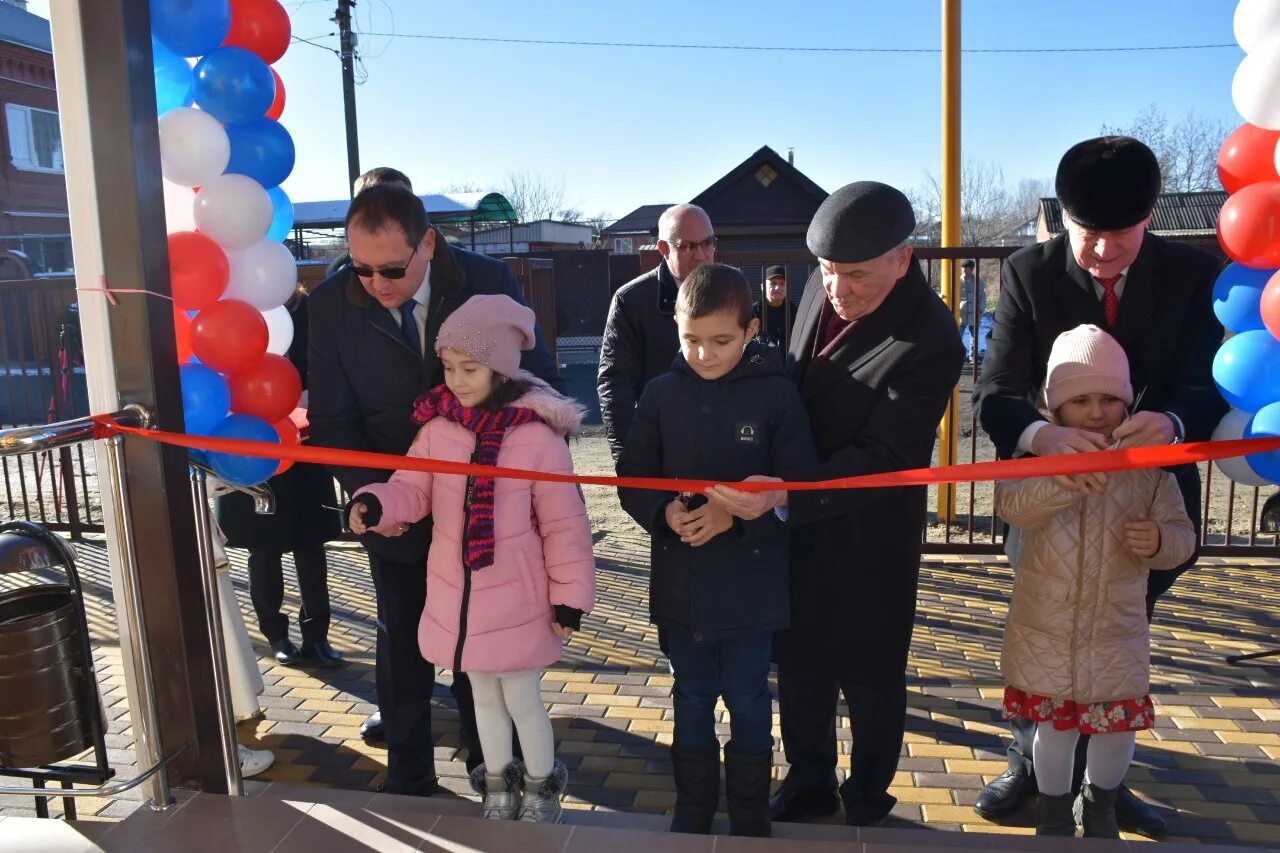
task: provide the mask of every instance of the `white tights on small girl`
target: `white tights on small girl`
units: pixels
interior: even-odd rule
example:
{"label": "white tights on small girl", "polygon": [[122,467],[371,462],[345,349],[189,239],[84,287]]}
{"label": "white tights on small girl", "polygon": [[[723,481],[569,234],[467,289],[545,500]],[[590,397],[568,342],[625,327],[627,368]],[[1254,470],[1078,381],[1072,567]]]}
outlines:
{"label": "white tights on small girl", "polygon": [[552,771],[554,759],[554,736],[547,707],[540,694],[540,670],[510,673],[469,673],[474,699],[477,731],[488,774],[497,776],[513,759],[512,722],[519,734],[527,774],[534,779],[546,778]]}
{"label": "white tights on small girl", "polygon": [[[1038,789],[1041,793],[1052,796],[1067,794],[1071,789],[1076,745],[1080,735],[1079,730],[1074,728],[1064,731],[1055,730],[1053,722],[1041,722],[1037,724],[1033,748],[1033,766]],[[1101,789],[1110,790],[1121,784],[1134,755],[1136,734],[1132,730],[1091,735],[1088,743],[1085,781]]]}

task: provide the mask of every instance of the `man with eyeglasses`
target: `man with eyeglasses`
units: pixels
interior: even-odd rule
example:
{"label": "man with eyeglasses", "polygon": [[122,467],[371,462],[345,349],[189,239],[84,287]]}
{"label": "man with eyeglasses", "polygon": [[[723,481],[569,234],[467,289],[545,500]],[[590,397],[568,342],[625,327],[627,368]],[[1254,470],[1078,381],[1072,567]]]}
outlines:
{"label": "man with eyeglasses", "polygon": [[[1107,443],[1100,435],[1047,423],[1035,404],[1045,380],[1049,351],[1059,334],[1087,323],[1107,329],[1122,346],[1129,361],[1134,390],[1141,392],[1130,418],[1113,433],[1122,448],[1207,440],[1227,408],[1212,379],[1212,362],[1224,332],[1212,309],[1212,291],[1221,263],[1202,249],[1154,236],[1146,230],[1163,181],[1156,156],[1144,143],[1126,136],[1106,136],[1080,142],[1065,153],[1058,167],[1054,186],[1063,211],[1064,234],[1014,253],[1003,265],[1001,290],[980,378],[973,393],[973,409],[1002,459],[1027,454],[1042,456],[1106,449]],[[1008,750],[1009,768],[985,787],[973,806],[978,814],[993,821],[1016,813],[1038,789],[1033,766],[1036,723],[1012,720],[1013,741]],[[1122,785],[1114,790],[1119,828],[1158,838],[1167,828],[1157,812]],[[1190,464],[1173,468],[1187,510],[1199,534],[1201,485],[1197,466]],[[1147,619],[1151,620],[1157,599],[1197,559],[1173,570],[1151,572],[1147,579]],[[1058,479],[1083,499],[1105,489],[1106,474],[1088,474]],[[1079,738],[1074,789],[1080,788],[1088,737]],[[1005,548],[1016,568],[1017,531],[1009,530]]]}
{"label": "man with eyeglasses", "polygon": [[[400,183],[383,183],[367,188],[352,201],[345,223],[351,262],[315,288],[310,300],[309,415],[312,445],[405,455],[418,430],[411,417],[413,399],[443,381],[443,369],[433,343],[444,320],[474,294],[504,294],[523,304],[522,294],[511,270],[499,261],[449,245],[430,223],[421,200]],[[395,538],[366,533],[360,540],[368,554],[376,594],[378,627],[376,658],[377,697],[388,750],[388,771],[382,791],[424,796],[437,792],[430,705],[435,681],[435,668],[420,655],[417,634],[425,603],[425,562],[432,532],[429,516]],[[469,770],[482,763],[468,678],[455,671],[453,681]],[[522,355],[521,368],[560,388],[558,372],[537,328],[537,346]],[[348,494],[369,483],[386,481],[391,471],[331,466],[331,470]]]}
{"label": "man with eyeglasses", "polygon": [[603,335],[597,387],[606,434],[615,462],[622,451],[640,394],[650,380],[668,371],[679,351],[674,311],[679,285],[695,269],[714,260],[716,241],[711,221],[703,209],[693,204],[679,204],[665,210],[658,221],[658,249],[663,259],[656,268],[624,285],[614,294]]}

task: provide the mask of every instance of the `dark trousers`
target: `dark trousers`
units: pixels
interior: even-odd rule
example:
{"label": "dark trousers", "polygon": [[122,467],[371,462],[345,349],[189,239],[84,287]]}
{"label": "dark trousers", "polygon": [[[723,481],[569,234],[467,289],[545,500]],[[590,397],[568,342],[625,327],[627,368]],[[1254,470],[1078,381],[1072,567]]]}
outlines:
{"label": "dark trousers", "polygon": [[858,685],[835,675],[814,675],[812,660],[799,667],[790,662],[785,652],[779,655],[778,677],[782,740],[789,769],[785,784],[793,790],[834,788],[837,759],[835,733],[837,701],[842,692],[848,707],[852,732],[851,772],[840,790],[848,822],[863,824],[885,817],[897,800],[887,792],[896,773],[904,735],[906,708],[906,682],[890,687]]}
{"label": "dark trousers", "polygon": [[[323,542],[296,547],[293,554],[301,601],[298,619],[303,645],[326,641],[330,620],[330,606],[327,582],[327,564]],[[281,612],[284,597],[283,554],[277,551],[250,548],[248,560],[250,596],[262,634],[269,642],[274,643],[288,638],[289,617]]]}
{"label": "dark trousers", "polygon": [[[388,749],[388,770],[384,789],[393,793],[417,793],[435,780],[434,749],[431,722],[431,701],[435,685],[435,667],[421,656],[418,640],[418,627],[425,606],[426,588],[425,563],[409,564],[393,562],[370,553],[369,558],[377,605],[376,691]],[[470,683],[465,674],[455,672],[452,690],[461,719],[461,738],[469,753],[467,764],[469,770],[481,763],[481,750],[476,732],[474,706]]]}
{"label": "dark trousers", "polygon": [[668,649],[673,671],[674,746],[682,750],[719,750],[715,713],[716,700],[722,696],[729,712],[732,751],[739,754],[759,754],[773,751],[771,697],[768,681],[772,633],[763,632],[710,641],[696,641],[685,629],[667,632]]}

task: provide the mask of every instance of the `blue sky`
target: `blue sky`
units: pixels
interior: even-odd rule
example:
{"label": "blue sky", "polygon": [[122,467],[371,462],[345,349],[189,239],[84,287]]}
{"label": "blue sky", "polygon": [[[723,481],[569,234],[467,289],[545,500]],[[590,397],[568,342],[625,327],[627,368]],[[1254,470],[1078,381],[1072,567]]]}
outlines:
{"label": "blue sky", "polygon": [[[409,38],[414,34],[536,39],[826,47],[938,48],[940,39],[939,0],[786,0],[690,0],[677,4],[634,4],[577,0],[438,2],[434,0],[358,0],[357,30],[401,35],[360,37],[367,79],[357,90],[362,168],[391,164],[409,173],[420,193],[462,183],[498,185],[509,172],[528,172],[565,185],[566,200],[590,215],[602,210],[619,217],[640,204],[688,200],[765,143],[782,152],[794,146],[797,166],[828,191],[858,179],[878,179],[909,189],[939,170],[940,55],[936,54],[851,54],[513,45]],[[1012,185],[1022,178],[1049,179],[1063,150],[1107,124],[1126,124],[1153,101],[1173,118],[1190,111],[1238,123],[1230,98],[1231,77],[1243,54],[1233,49],[1095,54],[967,54],[963,60],[963,156],[998,163]],[[1231,0],[968,0],[963,11],[966,48],[1118,47],[1233,43]],[[345,196],[346,170],[339,61],[327,50],[295,42],[277,66],[289,94],[283,121],[297,143],[298,163],[285,188],[296,201]],[[284,0],[297,35],[335,48],[334,0]],[[47,15],[47,0],[33,0],[30,10]]]}

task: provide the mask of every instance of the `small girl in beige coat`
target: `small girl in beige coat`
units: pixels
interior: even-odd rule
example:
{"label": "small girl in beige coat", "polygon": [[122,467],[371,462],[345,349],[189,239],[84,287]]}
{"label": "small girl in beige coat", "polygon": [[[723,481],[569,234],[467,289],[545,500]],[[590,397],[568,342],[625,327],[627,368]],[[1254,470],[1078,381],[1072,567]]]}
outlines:
{"label": "small girl in beige coat", "polygon": [[[1155,716],[1149,694],[1149,637],[1144,598],[1148,571],[1173,569],[1191,557],[1196,535],[1173,475],[1159,468],[1108,473],[1102,494],[1083,494],[1050,477],[1001,482],[996,485],[997,514],[1022,532],[1013,597],[1005,629],[1001,668],[1006,683],[1005,716],[1035,721],[1034,770],[1040,797],[1037,835],[1075,835],[1071,784],[1076,742],[1081,734],[1089,734],[1082,818],[1085,836],[1119,838],[1114,811],[1116,794],[1134,754],[1136,731],[1151,727]],[[1126,419],[1133,397],[1126,354],[1114,339],[1096,326],[1084,325],[1058,336],[1049,358],[1045,392],[1050,417],[1060,425],[1097,432],[1110,441],[1113,430]]]}

